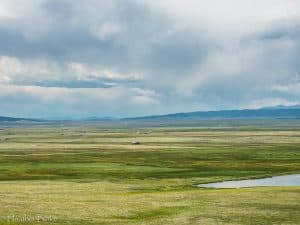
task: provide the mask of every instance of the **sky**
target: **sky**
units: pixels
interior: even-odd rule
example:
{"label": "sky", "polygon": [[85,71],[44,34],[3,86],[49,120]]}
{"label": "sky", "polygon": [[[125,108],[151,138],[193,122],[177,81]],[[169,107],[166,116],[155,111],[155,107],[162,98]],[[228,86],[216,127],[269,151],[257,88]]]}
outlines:
{"label": "sky", "polygon": [[0,0],[0,115],[5,116],[47,118],[122,117],[196,111],[269,107],[279,105],[290,106],[300,104],[300,0],[184,0],[109,0]]}

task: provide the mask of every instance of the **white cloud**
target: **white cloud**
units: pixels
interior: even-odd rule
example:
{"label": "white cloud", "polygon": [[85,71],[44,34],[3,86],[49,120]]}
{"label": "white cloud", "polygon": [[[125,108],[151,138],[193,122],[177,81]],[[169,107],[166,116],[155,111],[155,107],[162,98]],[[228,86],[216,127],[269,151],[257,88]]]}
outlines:
{"label": "white cloud", "polygon": [[135,88],[131,89],[135,92],[135,95],[132,99],[133,103],[140,104],[144,105],[159,104],[158,98],[157,94],[153,91],[151,90],[147,90],[139,88]]}
{"label": "white cloud", "polygon": [[3,19],[9,19],[16,18],[16,15],[15,15],[10,11],[6,8],[4,4],[3,4],[1,5],[0,6],[0,20]]}
{"label": "white cloud", "polygon": [[119,80],[139,80],[143,79],[143,75],[139,73],[121,73],[110,69],[98,68],[94,66],[90,66],[83,63],[72,62],[67,64],[68,65],[59,64],[54,61],[44,60],[46,59],[24,60],[18,58],[0,55],[0,83],[16,83],[24,82],[28,84],[33,83],[46,83],[50,81],[61,81],[61,82],[82,80],[85,81],[92,81],[98,78],[105,78],[118,81]]}
{"label": "white cloud", "polygon": [[4,55],[0,55],[0,81],[7,82],[12,82],[16,80],[24,81],[27,80],[35,80],[37,81],[47,79],[60,79],[61,73],[61,69],[57,63],[41,59],[27,60],[21,60],[15,57],[6,56]]}
{"label": "white cloud", "polygon": [[291,106],[298,105],[300,102],[298,101],[290,101],[286,99],[282,98],[265,98],[263,99],[255,100],[250,103],[251,104],[245,105],[241,108],[256,109],[258,109],[263,107],[267,107],[284,106]]}
{"label": "white cloud", "polygon": [[100,27],[93,27],[91,28],[91,32],[95,33],[95,35],[103,41],[107,40],[120,33],[122,29],[119,24],[111,22],[108,22],[101,24]]}
{"label": "white cloud", "polygon": [[148,0],[147,4],[157,10],[163,11],[161,13],[166,13],[180,25],[178,26],[189,26],[193,29],[201,31],[203,35],[205,35],[212,32],[221,35],[220,38],[224,38],[224,35],[232,37],[235,36],[246,35],[264,30],[277,21],[299,19],[300,13],[300,2],[296,0],[254,0],[250,1],[230,0],[225,1],[211,0],[188,0],[186,1],[176,0],[154,1]]}
{"label": "white cloud", "polygon": [[278,84],[273,86],[272,85],[272,90],[285,93],[295,94],[300,95],[300,82],[295,82],[297,83],[294,83],[283,85]]}
{"label": "white cloud", "polygon": [[120,73],[112,70],[106,69],[95,68],[95,66],[89,66],[82,63],[77,63],[73,62],[68,65],[70,72],[76,75],[78,79],[82,79],[82,80],[94,78],[108,78],[114,80],[139,80],[143,78],[143,74],[133,73],[128,74],[124,73]]}

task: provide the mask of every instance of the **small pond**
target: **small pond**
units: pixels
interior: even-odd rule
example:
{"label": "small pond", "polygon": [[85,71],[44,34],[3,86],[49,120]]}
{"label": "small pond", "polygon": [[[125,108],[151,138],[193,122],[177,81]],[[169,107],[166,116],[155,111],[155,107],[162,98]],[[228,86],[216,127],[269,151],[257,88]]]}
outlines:
{"label": "small pond", "polygon": [[296,174],[292,175],[288,175],[276,176],[270,178],[252,179],[247,180],[229,181],[220,182],[204,184],[197,185],[198,187],[211,188],[235,188],[252,187],[273,186],[299,186],[300,184],[300,174]]}

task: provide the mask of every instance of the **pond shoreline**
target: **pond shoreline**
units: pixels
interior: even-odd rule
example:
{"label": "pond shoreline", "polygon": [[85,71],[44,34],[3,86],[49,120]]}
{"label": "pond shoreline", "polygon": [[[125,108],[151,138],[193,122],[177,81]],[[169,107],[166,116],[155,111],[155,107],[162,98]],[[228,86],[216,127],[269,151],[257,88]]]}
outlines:
{"label": "pond shoreline", "polygon": [[287,174],[268,177],[248,179],[235,180],[225,181],[216,182],[200,184],[196,185],[197,187],[204,188],[236,188],[257,187],[270,187],[274,186],[278,187],[285,186],[300,186],[300,173],[296,173],[298,174]]}

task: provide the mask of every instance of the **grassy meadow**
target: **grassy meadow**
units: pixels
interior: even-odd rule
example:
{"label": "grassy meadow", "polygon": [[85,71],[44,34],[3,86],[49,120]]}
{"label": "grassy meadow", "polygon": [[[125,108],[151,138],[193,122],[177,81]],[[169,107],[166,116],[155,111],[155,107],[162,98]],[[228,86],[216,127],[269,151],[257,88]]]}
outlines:
{"label": "grassy meadow", "polygon": [[[250,127],[246,126],[210,128],[196,126],[148,127],[150,126],[109,127],[91,123],[34,125],[20,126],[4,125],[0,127],[0,224],[111,224],[115,225],[138,224],[162,224],[237,225],[300,224],[300,187],[264,187],[233,189],[208,189],[196,187],[196,184],[227,180],[264,177],[275,175],[300,173],[300,121],[295,121],[292,128],[282,126],[276,127]],[[139,141],[140,145],[132,145],[133,141]],[[20,220],[26,216],[25,222]]]}

